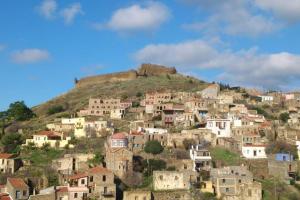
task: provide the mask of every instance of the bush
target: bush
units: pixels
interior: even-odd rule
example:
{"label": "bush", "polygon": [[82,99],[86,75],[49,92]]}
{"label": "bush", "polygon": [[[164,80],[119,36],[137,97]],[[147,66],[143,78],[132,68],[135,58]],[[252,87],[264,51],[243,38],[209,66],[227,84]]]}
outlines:
{"label": "bush", "polygon": [[137,92],[136,95],[136,97],[142,97],[143,95],[143,93],[141,92]]}
{"label": "bush", "polygon": [[99,152],[96,152],[94,158],[90,160],[89,161],[90,164],[98,165],[102,164],[104,160],[104,156]]}
{"label": "bush", "polygon": [[146,142],[144,150],[147,153],[156,154],[160,154],[163,150],[163,148],[160,143],[156,140],[154,140]]}
{"label": "bush", "polygon": [[4,147],[4,151],[8,153],[16,153],[20,150],[20,146],[23,142],[23,139],[21,134],[17,133],[12,133],[4,135],[1,141]]}
{"label": "bush", "polygon": [[132,102],[132,107],[135,107],[133,108],[138,107],[140,106],[140,103],[137,101],[133,101],[135,102]]}
{"label": "bush", "polygon": [[51,115],[65,111],[66,110],[62,107],[64,106],[59,105],[55,105],[51,107],[50,107],[47,112],[48,115]]}
{"label": "bush", "polygon": [[289,118],[290,120],[289,113],[285,112],[286,113],[281,113],[279,117],[280,120],[285,123],[288,121]]}
{"label": "bush", "polygon": [[153,171],[161,170],[166,169],[166,165],[167,165],[165,161],[161,160],[150,159],[148,160],[143,160],[142,164],[144,169],[145,169],[144,172],[146,174],[151,175]]}

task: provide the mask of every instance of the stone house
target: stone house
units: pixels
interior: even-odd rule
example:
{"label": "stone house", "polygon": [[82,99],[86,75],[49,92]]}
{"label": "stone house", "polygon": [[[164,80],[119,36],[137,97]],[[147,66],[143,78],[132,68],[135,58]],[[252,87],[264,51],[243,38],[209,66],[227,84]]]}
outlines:
{"label": "stone house", "polygon": [[220,92],[220,86],[217,84],[212,84],[210,85],[206,88],[200,92],[201,96],[204,98],[212,99],[216,99],[218,96]]}
{"label": "stone house", "polygon": [[106,154],[105,159],[106,165],[108,169],[112,170],[115,175],[122,179],[124,177],[127,175],[132,173],[133,169],[133,153],[129,150],[126,148],[107,148],[106,150]]}
{"label": "stone house", "polygon": [[12,198],[14,200],[23,200],[28,199],[29,195],[29,187],[25,182],[23,179],[19,178],[7,178],[7,182],[5,186],[5,192],[9,194]]}
{"label": "stone house", "polygon": [[94,198],[102,200],[108,200],[108,199],[112,200],[116,198],[116,187],[114,183],[114,175],[111,171],[106,168],[104,168],[99,166],[97,167],[91,168],[89,169],[85,172],[80,172],[76,174],[72,175],[68,177],[70,187],[83,187],[87,188],[88,194],[86,195],[90,198]]}
{"label": "stone house", "polygon": [[240,143],[241,142],[233,138],[224,137],[220,137],[216,139],[216,145],[227,149],[235,152],[240,152],[242,147]]}
{"label": "stone house", "polygon": [[16,155],[12,154],[4,153],[0,153],[0,174],[3,173],[8,173],[12,174],[14,173],[21,167],[22,163],[21,159],[17,158]]}
{"label": "stone house", "polygon": [[279,153],[277,154],[276,154],[268,156],[268,167],[269,175],[278,178],[282,181],[289,181],[293,179],[295,179],[298,167],[298,165],[297,161],[294,160],[293,155],[291,155],[287,153]]}
{"label": "stone house", "polygon": [[69,175],[75,172],[76,171],[85,170],[83,169],[88,169],[88,160],[94,158],[94,154],[65,154],[64,157],[56,159],[52,161],[52,168],[56,170],[59,173],[63,175]]}
{"label": "stone house", "polygon": [[261,184],[253,181],[253,176],[251,172],[244,166],[227,166],[229,167],[211,169],[211,177],[214,189],[214,191],[218,198],[222,197],[222,199],[232,199],[237,200],[241,199],[250,200],[258,200],[262,199],[262,193]]}
{"label": "stone house", "polygon": [[167,136],[167,147],[178,148],[184,148],[183,141],[187,139],[191,139],[195,141],[196,143],[207,142],[212,143],[210,144],[215,145],[216,140],[216,136],[208,129],[203,128],[199,129],[183,130],[182,131],[181,133],[168,133]]}
{"label": "stone house", "polygon": [[82,110],[78,113],[80,117],[81,116],[109,116],[112,118],[120,119],[124,117],[125,112],[124,105],[122,107],[121,102],[121,100],[119,99],[96,99],[93,98],[89,99],[89,104],[88,109],[84,110]]}
{"label": "stone house", "polygon": [[31,139],[26,139],[26,144],[22,144],[24,145],[28,145],[32,144],[36,146],[37,147],[41,147],[46,144],[48,144],[51,146],[49,147],[58,148],[63,148],[67,146],[67,145],[71,148],[75,147],[69,143],[70,139],[71,141],[71,137],[69,136],[65,136],[61,133],[59,133],[51,131],[41,131],[41,132],[33,134],[33,138]]}
{"label": "stone house", "polygon": [[195,172],[189,171],[153,171],[153,187],[155,191],[164,190],[189,190],[192,184],[196,182],[197,180],[197,176]]}
{"label": "stone house", "polygon": [[54,193],[57,198],[57,199],[68,200],[87,200],[88,198],[88,188],[86,187],[77,187],[63,186],[59,186],[55,192],[54,190]]}
{"label": "stone house", "polygon": [[127,190],[129,191],[124,191],[123,194],[123,200],[153,200],[151,191],[139,190]]}

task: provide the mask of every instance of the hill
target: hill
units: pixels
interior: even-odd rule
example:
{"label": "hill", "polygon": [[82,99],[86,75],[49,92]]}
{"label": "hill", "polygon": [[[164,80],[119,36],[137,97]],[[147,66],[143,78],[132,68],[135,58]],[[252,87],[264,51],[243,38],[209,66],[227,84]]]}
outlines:
{"label": "hill", "polygon": [[[117,97],[124,100],[129,99],[135,99],[138,92],[139,93],[144,94],[145,92],[159,90],[187,91],[198,91],[203,89],[209,84],[195,78],[177,73],[175,68],[170,68],[158,65],[144,64],[137,71],[133,70],[111,74],[102,75],[84,78],[78,81],[83,81],[87,83],[77,85],[71,90],[62,95],[34,107],[33,106],[33,111],[37,114],[37,118],[33,119],[29,122],[26,122],[26,126],[29,126],[35,129],[34,126],[42,127],[42,126],[56,118],[56,117],[69,116],[88,105],[89,98],[94,97],[100,97],[104,98]],[[48,115],[47,112],[52,106],[62,106],[66,109],[64,112],[52,115]],[[131,76],[127,79],[117,79],[121,74],[124,78],[124,74],[132,74],[133,72],[137,72],[137,76],[133,78]]]}

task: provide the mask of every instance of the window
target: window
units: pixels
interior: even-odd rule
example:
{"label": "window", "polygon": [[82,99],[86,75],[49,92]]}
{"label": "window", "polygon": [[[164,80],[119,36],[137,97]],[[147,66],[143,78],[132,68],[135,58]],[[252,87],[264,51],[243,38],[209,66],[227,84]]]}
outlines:
{"label": "window", "polygon": [[160,180],[163,180],[163,176],[161,174],[159,177]]}
{"label": "window", "polygon": [[248,196],[251,197],[252,195],[252,193],[251,189],[248,189]]}
{"label": "window", "polygon": [[81,179],[81,184],[85,184],[85,179]]}
{"label": "window", "polygon": [[229,188],[226,188],[226,192],[229,192]]}
{"label": "window", "polygon": [[175,180],[178,180],[179,179],[176,175],[175,178]]}
{"label": "window", "polygon": [[106,180],[106,175],[103,175],[102,179],[104,183]]}
{"label": "window", "polygon": [[93,176],[90,177],[90,182],[93,182]]}
{"label": "window", "polygon": [[225,183],[226,181],[226,179],[222,179],[222,183]]}
{"label": "window", "polygon": [[78,198],[78,193],[74,193],[74,198]]}
{"label": "window", "polygon": [[25,190],[23,190],[23,196],[27,196],[27,191]]}

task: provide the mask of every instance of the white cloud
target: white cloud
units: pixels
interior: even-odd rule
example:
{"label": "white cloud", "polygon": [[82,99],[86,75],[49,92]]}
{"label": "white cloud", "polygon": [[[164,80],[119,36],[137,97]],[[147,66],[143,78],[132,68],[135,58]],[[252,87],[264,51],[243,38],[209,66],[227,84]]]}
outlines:
{"label": "white cloud", "polygon": [[39,7],[38,5],[38,11],[41,15],[47,19],[51,19],[54,18],[57,7],[57,4],[55,0],[44,0],[40,5]]}
{"label": "white cloud", "polygon": [[82,12],[81,4],[79,3],[74,3],[72,4],[68,7],[62,10],[61,13],[61,14],[64,19],[65,24],[71,24],[77,15],[84,14],[83,10]]}
{"label": "white cloud", "polygon": [[289,22],[295,22],[300,20],[300,0],[290,0],[286,1],[282,0],[255,0],[255,2],[261,9],[270,10],[273,14],[281,19],[286,21]]}
{"label": "white cloud", "polygon": [[22,49],[24,50],[20,50],[13,53],[11,57],[14,62],[22,64],[30,63],[34,63],[46,60],[50,58],[50,55],[48,51],[47,50],[37,49]]}
{"label": "white cloud", "polygon": [[253,5],[248,2],[250,1],[240,0],[229,0],[225,1],[211,0],[187,0],[184,2],[194,5],[198,6],[204,12],[208,12],[209,16],[206,20],[190,24],[185,24],[184,27],[188,29],[197,30],[209,33],[225,33],[231,35],[237,35],[256,36],[269,33],[279,28],[280,26],[275,24],[270,18],[265,17],[265,16],[254,11]]}
{"label": "white cloud", "polygon": [[163,23],[169,19],[170,15],[169,9],[161,3],[155,2],[149,2],[144,5],[135,4],[129,7],[119,9],[115,11],[108,22],[104,24],[96,24],[96,29],[98,26],[98,29],[107,28],[116,31],[125,32],[153,30],[159,27]]}
{"label": "white cloud", "polygon": [[300,64],[300,55],[283,52],[268,54],[260,54],[257,49],[254,48],[235,52],[229,49],[221,50],[212,44],[202,40],[196,40],[173,44],[163,44],[149,45],[138,51],[134,54],[135,60],[139,62],[148,62],[161,64],[171,66],[176,66],[181,72],[188,72],[207,69],[218,69],[222,71],[216,78],[221,81],[250,86],[273,88],[281,88],[285,87],[300,77],[299,62]]}

